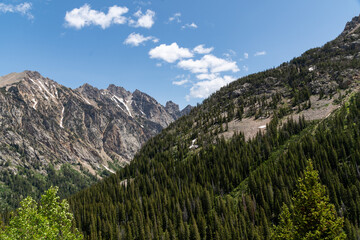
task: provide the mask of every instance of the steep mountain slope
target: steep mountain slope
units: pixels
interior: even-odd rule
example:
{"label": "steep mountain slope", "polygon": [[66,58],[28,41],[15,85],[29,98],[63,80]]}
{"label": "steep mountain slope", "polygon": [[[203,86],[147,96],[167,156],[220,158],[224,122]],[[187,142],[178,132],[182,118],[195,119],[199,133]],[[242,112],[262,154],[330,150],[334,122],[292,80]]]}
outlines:
{"label": "steep mountain slope", "polygon": [[[25,71],[21,73],[13,73],[0,78],[0,182],[0,187],[4,188],[8,194],[1,196],[2,201],[14,201],[18,197],[11,197],[11,192],[20,198],[20,194],[15,190],[15,185],[27,185],[24,189],[37,189],[38,182],[45,184],[53,183],[49,178],[46,182],[41,179],[56,170],[61,170],[64,165],[69,165],[68,172],[71,176],[79,175],[86,180],[80,185],[83,187],[94,181],[96,176],[105,176],[130,162],[134,155],[147,140],[159,132],[181,115],[178,108],[170,112],[153,98],[138,90],[133,93],[128,92],[123,88],[111,85],[106,89],[100,90],[86,84],[74,90],[65,87],[47,78],[42,77],[38,72]],[[70,179],[69,184],[78,190],[79,181],[74,182]]]}
{"label": "steep mountain slope", "polygon": [[360,72],[360,18],[356,17],[346,25],[344,32],[337,38],[320,48],[309,50],[301,56],[276,68],[240,79],[221,89],[207,99],[187,116],[181,118],[146,143],[130,165],[104,180],[70,198],[78,227],[83,231],[87,239],[237,239],[269,239],[271,225],[276,222],[282,203],[291,203],[291,194],[307,160],[311,158],[330,194],[331,200],[336,206],[338,214],[346,218],[345,229],[350,239],[359,239],[359,220],[360,176],[359,172],[360,156],[360,97],[358,93]]}

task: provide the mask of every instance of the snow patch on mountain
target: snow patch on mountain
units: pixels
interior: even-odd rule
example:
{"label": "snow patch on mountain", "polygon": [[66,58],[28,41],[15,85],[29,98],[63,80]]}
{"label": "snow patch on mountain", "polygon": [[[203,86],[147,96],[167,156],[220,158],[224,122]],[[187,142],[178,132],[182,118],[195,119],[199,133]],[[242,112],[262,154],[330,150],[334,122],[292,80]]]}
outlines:
{"label": "snow patch on mountain", "polygon": [[38,102],[38,101],[35,100],[37,99],[33,98],[32,101],[34,102],[33,109],[36,110],[36,106]]}
{"label": "snow patch on mountain", "polygon": [[[127,113],[131,118],[132,116],[131,112],[129,108],[123,99],[118,97],[114,95],[113,94],[112,100],[116,102],[116,99],[118,103],[119,101],[124,107],[125,105],[126,111],[127,109]],[[121,109],[125,112],[123,108],[122,108],[118,105]]]}
{"label": "snow patch on mountain", "polygon": [[62,112],[61,113],[60,126],[62,129],[63,127],[63,120],[65,107],[63,106]]}
{"label": "snow patch on mountain", "polygon": [[39,79],[38,81],[39,83],[45,91],[47,93],[53,98],[55,98],[55,97],[47,88]]}
{"label": "snow patch on mountain", "polygon": [[115,172],[115,171],[111,169],[104,165],[102,166],[108,171],[109,171],[114,174]]}

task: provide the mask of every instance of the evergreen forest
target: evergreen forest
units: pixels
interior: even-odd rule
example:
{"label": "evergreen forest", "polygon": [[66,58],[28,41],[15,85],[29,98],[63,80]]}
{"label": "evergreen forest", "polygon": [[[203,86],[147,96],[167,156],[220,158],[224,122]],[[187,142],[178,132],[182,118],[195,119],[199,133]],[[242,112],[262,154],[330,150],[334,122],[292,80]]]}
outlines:
{"label": "evergreen forest", "polygon": [[360,148],[360,95],[356,94],[329,118],[318,122],[308,122],[303,119],[288,119],[282,123],[276,115],[267,127],[266,133],[260,133],[250,141],[246,141],[240,132],[229,141],[220,138],[216,139],[216,144],[210,144],[196,152],[186,151],[186,149],[175,149],[169,144],[176,135],[167,134],[165,131],[146,144],[130,165],[115,174],[70,198],[70,202],[78,228],[84,233],[85,239],[270,239],[273,225],[278,223],[278,216],[284,203],[290,206],[297,181],[303,175],[308,159],[312,159],[314,166],[319,172],[321,183],[325,185],[331,201],[335,206],[337,214],[345,219],[344,228],[349,239],[356,239],[360,236],[359,229],[360,205],[360,174],[359,170]]}

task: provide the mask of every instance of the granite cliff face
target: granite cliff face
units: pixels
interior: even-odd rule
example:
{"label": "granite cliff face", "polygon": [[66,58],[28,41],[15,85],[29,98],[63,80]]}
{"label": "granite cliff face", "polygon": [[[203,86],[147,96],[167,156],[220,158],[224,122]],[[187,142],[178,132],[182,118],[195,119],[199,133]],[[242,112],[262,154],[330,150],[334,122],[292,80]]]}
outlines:
{"label": "granite cliff face", "polygon": [[0,78],[0,170],[9,169],[16,174],[21,166],[45,174],[47,167],[50,163],[58,170],[64,163],[70,164],[75,170],[85,169],[94,175],[104,170],[112,172],[118,167],[127,164],[144,143],[181,115],[179,110],[176,112],[170,111],[148,95],[138,90],[132,93],[121,87],[111,85],[106,89],[101,90],[86,84],[74,90],[65,87],[49,79],[42,76],[37,72],[26,71],[21,73],[12,73]]}

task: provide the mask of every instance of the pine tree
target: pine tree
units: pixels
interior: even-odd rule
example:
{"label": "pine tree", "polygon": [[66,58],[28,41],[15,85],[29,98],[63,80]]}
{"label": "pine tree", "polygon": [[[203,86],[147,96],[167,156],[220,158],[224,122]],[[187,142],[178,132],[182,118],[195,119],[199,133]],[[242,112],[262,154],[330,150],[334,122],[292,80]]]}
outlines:
{"label": "pine tree", "polygon": [[289,208],[288,208],[285,203],[282,208],[282,211],[279,217],[280,221],[278,226],[276,226],[274,230],[274,234],[272,237],[272,239],[277,240],[294,239],[294,226],[292,221],[290,211],[289,213]]}
{"label": "pine tree", "polygon": [[314,170],[312,162],[310,160],[304,174],[304,178],[299,179],[298,184],[298,189],[295,193],[293,199],[293,205],[290,207],[291,211],[284,204],[280,217],[280,221],[279,225],[275,227],[272,239],[310,239],[314,240],[319,239],[346,239],[346,235],[343,229],[344,219],[336,216],[335,206],[329,202],[329,197],[327,196],[325,186],[320,184],[318,172]]}
{"label": "pine tree", "polygon": [[200,236],[198,229],[197,223],[196,222],[194,218],[192,218],[192,222],[190,226],[190,240],[199,240],[201,239]]}

